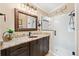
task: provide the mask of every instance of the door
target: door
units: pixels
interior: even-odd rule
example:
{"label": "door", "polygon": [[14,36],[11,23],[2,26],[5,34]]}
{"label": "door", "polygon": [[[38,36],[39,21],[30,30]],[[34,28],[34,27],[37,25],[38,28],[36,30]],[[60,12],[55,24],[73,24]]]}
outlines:
{"label": "door", "polygon": [[75,31],[70,31],[69,28],[69,24],[70,16],[69,18],[68,14],[62,14],[64,15],[56,16],[54,18],[54,28],[55,32],[54,41],[54,54],[57,55],[72,55],[72,52],[75,51]]}

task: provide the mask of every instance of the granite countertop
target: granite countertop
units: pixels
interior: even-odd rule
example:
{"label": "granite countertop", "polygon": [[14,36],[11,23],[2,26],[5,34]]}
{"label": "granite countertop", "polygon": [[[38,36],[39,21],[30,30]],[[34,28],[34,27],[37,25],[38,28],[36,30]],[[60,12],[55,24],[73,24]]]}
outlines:
{"label": "granite countertop", "polygon": [[6,42],[3,42],[3,44],[0,48],[0,50],[1,50],[14,46],[24,43],[26,43],[31,41],[36,40],[43,37],[48,36],[50,36],[46,34],[44,35],[34,35],[38,37],[34,38],[30,38],[26,36],[25,37],[15,38],[10,41]]}

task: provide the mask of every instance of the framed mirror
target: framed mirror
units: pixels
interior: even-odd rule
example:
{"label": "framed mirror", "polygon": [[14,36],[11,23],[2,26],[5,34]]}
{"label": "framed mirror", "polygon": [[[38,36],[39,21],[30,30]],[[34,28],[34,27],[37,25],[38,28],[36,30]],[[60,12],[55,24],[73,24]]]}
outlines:
{"label": "framed mirror", "polygon": [[15,15],[15,31],[33,31],[37,30],[37,16],[29,14],[26,13],[26,12],[16,9],[14,9]]}

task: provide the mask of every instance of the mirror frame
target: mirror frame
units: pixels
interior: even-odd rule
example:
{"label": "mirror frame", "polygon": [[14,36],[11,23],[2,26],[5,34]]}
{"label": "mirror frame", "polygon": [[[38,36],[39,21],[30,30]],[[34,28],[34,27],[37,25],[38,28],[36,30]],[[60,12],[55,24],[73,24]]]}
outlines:
{"label": "mirror frame", "polygon": [[[34,15],[29,14],[21,10],[19,10],[15,8],[14,9],[14,14],[15,20],[14,24],[15,28],[15,32],[18,31],[36,31],[37,29],[37,23],[38,17]],[[25,28],[19,29],[19,13],[20,13],[33,17],[37,18],[36,19],[36,28]]]}

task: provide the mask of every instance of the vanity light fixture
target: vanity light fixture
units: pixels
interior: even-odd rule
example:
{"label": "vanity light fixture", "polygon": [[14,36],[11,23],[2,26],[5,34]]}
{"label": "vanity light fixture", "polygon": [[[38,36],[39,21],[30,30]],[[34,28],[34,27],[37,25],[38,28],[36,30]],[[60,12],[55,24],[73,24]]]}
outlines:
{"label": "vanity light fixture", "polygon": [[37,13],[37,7],[34,6],[28,3],[21,3],[20,6],[22,8],[26,11],[28,11],[28,12],[36,15]]}

